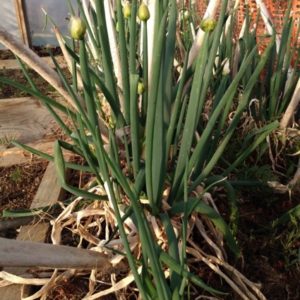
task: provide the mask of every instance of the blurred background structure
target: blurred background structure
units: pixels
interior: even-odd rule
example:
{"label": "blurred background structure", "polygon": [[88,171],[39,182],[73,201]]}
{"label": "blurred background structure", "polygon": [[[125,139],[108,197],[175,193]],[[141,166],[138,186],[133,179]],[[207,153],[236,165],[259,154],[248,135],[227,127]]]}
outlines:
{"label": "blurred background structure", "polygon": [[[253,27],[257,22],[257,37],[263,48],[265,47],[268,42],[268,38],[266,36],[266,30],[265,25],[259,13],[257,2],[263,2],[267,8],[277,33],[280,35],[282,31],[283,21],[286,10],[288,6],[288,0],[264,0],[260,1],[252,0],[240,0],[238,6],[238,12],[237,16],[238,28],[240,29],[244,20],[246,14],[246,10],[249,9],[251,21]],[[293,46],[300,46],[300,40],[298,32],[299,28],[300,8],[300,0],[292,0],[292,8],[291,13],[293,17],[294,21],[293,32]],[[204,15],[209,1],[203,1],[199,0],[195,1],[200,17]]]}

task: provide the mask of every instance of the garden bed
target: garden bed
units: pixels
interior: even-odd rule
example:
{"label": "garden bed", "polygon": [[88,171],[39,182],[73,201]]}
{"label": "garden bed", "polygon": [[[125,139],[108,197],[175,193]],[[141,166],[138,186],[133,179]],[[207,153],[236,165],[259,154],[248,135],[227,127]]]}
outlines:
{"label": "garden bed", "polygon": [[283,194],[279,194],[271,190],[254,190],[244,190],[239,195],[239,210],[240,214],[239,223],[239,230],[237,235],[243,255],[243,259],[240,263],[240,267],[243,273],[251,280],[262,284],[262,291],[266,298],[274,300],[289,299],[297,300],[300,296],[299,276],[300,278],[300,259],[299,255],[300,231],[299,224],[292,224],[278,228],[275,230],[270,230],[270,225],[272,221],[280,217],[285,213],[300,203],[300,192],[295,192],[290,199],[288,193]]}
{"label": "garden bed", "polygon": [[[177,23],[175,2],[170,3],[169,17],[159,24],[160,31],[157,40],[158,55],[151,64],[136,50],[139,45],[133,38],[141,27],[133,22],[124,31],[122,18],[118,20],[121,27],[119,35],[123,66],[121,74],[110,68],[111,54],[108,43],[104,49],[85,44],[85,25],[78,40],[80,54],[69,49],[74,77],[71,84],[61,85],[62,75],[43,67],[43,62],[22,46],[24,61],[31,61],[40,74],[50,82],[68,103],[60,111],[67,116],[72,116],[72,125],[59,122],[70,143],[66,143],[64,135],[54,124],[49,115],[39,103],[31,98],[19,98],[29,94],[2,85],[2,96],[15,99],[0,99],[0,131],[4,132],[0,158],[7,194],[5,207],[11,208],[19,198],[11,194],[20,179],[32,167],[32,176],[39,178],[34,181],[25,180],[32,209],[47,207],[39,213],[40,221],[33,226],[23,226],[17,239],[43,242],[32,249],[57,249],[62,255],[53,250],[53,257],[68,261],[57,266],[46,258],[33,266],[47,266],[45,281],[36,289],[27,281],[26,295],[35,292],[34,300],[42,295],[48,299],[98,299],[100,291],[105,290],[101,299],[135,299],[139,296],[151,299],[169,299],[171,294],[177,299],[202,299],[213,293],[218,300],[244,299],[300,299],[300,228],[298,220],[289,216],[284,222],[273,223],[300,203],[299,185],[291,183],[297,167],[297,139],[290,138],[289,131],[299,132],[297,123],[284,131],[279,121],[292,95],[298,80],[295,72],[288,86],[282,79],[285,75],[283,49],[277,53],[275,38],[262,56],[257,50],[256,40],[248,27],[237,42],[232,44],[232,38],[225,29],[226,4],[222,3],[221,21],[205,20],[202,24],[204,42],[197,58],[198,50],[189,53],[189,60],[195,55],[195,66],[186,71],[183,57],[176,57],[177,50],[188,51],[182,44],[191,39],[185,29],[190,16]],[[49,154],[54,154],[54,163],[38,162],[42,167],[33,168],[35,161],[22,150],[10,147],[9,139],[32,145]],[[27,84],[25,79],[7,54],[3,75]],[[94,261],[87,265],[76,265],[81,259],[68,259],[71,251],[102,258],[102,262],[109,270]],[[36,79],[36,73],[29,71],[43,95],[55,95],[52,88],[42,79]],[[7,268],[9,272],[21,275],[33,274],[38,280],[43,276],[42,269],[31,270]],[[19,300],[20,287],[11,286],[2,294],[9,300]],[[69,178],[65,175],[69,162],[68,151],[81,156],[71,167],[82,171],[72,171]],[[93,28],[109,26],[114,24],[102,24],[102,19],[92,18]],[[63,198],[60,184],[71,193]],[[182,40],[179,46],[172,49],[175,37]],[[111,108],[106,111],[102,106],[103,97]],[[49,103],[39,95],[51,108],[57,109],[56,103]],[[10,263],[21,263],[16,254]],[[82,20],[72,18],[70,23],[77,22],[82,25]],[[268,57],[278,59],[274,67]],[[101,6],[97,6],[95,13],[101,13]],[[122,31],[129,36],[122,40]],[[18,51],[12,41],[9,46]],[[178,61],[178,67],[173,67],[173,61]],[[123,15],[119,7],[118,19]],[[285,107],[280,103],[284,95]],[[28,201],[19,206],[28,207]],[[125,63],[127,54],[130,67]],[[52,222],[42,222],[44,217]],[[115,286],[123,286],[117,292]],[[104,45],[108,37],[103,36]]]}
{"label": "garden bed", "polygon": [[[19,142],[28,144],[48,154],[53,152],[53,141],[61,134],[48,111],[36,100],[32,98],[27,94],[16,89],[1,85],[0,90],[0,201],[0,213],[7,211],[21,212],[27,209],[39,208],[52,205],[62,197],[61,188],[58,183],[53,164],[49,166],[47,161],[36,157],[23,150],[13,147],[10,142],[15,140]],[[17,238],[16,240],[45,241],[48,228],[48,224],[38,220],[32,217],[13,218],[0,219],[0,237]],[[0,75],[22,83],[26,83],[25,76],[19,68],[18,64],[9,51],[0,51]],[[1,289],[1,298],[19,300],[21,293],[20,286],[13,285]],[[28,71],[35,79],[35,83],[42,92],[53,97],[53,89],[33,71]],[[23,274],[26,269],[19,268],[10,270],[8,267],[7,271],[11,271],[15,274]],[[49,63],[51,59],[48,55],[45,59],[45,63]],[[39,54],[43,49],[39,49]],[[34,225],[25,225],[30,223]]]}
{"label": "garden bed", "polygon": [[34,160],[26,164],[16,165],[9,167],[0,167],[0,180],[1,184],[0,189],[0,212],[6,209],[25,209],[29,208],[39,186],[47,166],[47,162],[39,160]]}

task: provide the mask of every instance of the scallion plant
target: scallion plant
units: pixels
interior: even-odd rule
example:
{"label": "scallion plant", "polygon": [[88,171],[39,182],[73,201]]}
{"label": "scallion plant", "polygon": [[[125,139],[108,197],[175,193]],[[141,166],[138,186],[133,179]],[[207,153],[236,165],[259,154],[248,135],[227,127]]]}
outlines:
{"label": "scallion plant", "polygon": [[[189,66],[189,51],[192,43],[191,36],[181,32],[183,20],[178,20],[178,8],[175,0],[156,1],[155,9],[150,11],[144,2],[135,0],[123,7],[121,0],[114,1],[115,7],[110,1],[91,0],[89,10],[85,1],[78,0],[79,17],[72,11],[70,38],[62,38],[64,48],[71,61],[72,82],[68,80],[53,56],[57,74],[72,101],[72,105],[65,105],[41,93],[30,78],[31,89],[2,77],[0,82],[17,87],[38,98],[45,104],[62,129],[67,139],[56,141],[53,156],[41,152],[16,142],[21,147],[54,162],[62,187],[75,195],[90,199],[102,201],[102,197],[70,185],[65,178],[65,169],[69,168],[92,173],[100,186],[104,188],[115,214],[119,233],[123,241],[124,251],[141,297],[145,299],[185,299],[190,283],[212,294],[223,294],[209,286],[189,269],[186,251],[187,225],[192,214],[197,213],[210,219],[215,228],[223,235],[229,249],[238,257],[239,251],[233,232],[219,214],[202,199],[203,193],[194,193],[200,185],[206,191],[216,185],[223,185],[228,192],[231,221],[236,227],[237,209],[232,188],[226,179],[266,138],[278,125],[277,121],[268,122],[247,140],[247,146],[236,153],[233,160],[224,162],[223,157],[231,148],[230,143],[250,102],[263,70],[270,61],[274,48],[274,36],[263,53],[259,56],[257,45],[251,41],[251,36],[245,36],[242,45],[242,55],[237,64],[234,55],[237,44],[233,44],[233,21],[228,31],[228,17],[236,14],[228,9],[227,0],[222,1],[218,20],[206,19],[201,22],[204,38],[195,61]],[[142,255],[137,259],[132,253],[124,225],[125,218],[130,218],[137,227],[141,243]],[[161,223],[167,238],[168,249],[162,249],[154,236],[148,215]],[[85,166],[65,161],[62,150],[68,150],[84,158]],[[175,231],[172,219],[179,216],[182,221],[181,232]],[[272,105],[275,93],[270,101],[269,114],[282,106]],[[66,124],[64,117],[71,121]],[[277,86],[274,78],[271,83]]]}

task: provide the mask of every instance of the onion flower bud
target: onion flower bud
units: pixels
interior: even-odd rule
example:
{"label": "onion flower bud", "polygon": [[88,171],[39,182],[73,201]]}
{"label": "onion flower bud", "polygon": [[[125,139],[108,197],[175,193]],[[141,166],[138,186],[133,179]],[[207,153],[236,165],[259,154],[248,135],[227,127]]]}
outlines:
{"label": "onion flower bud", "polygon": [[131,15],[131,5],[130,3],[126,3],[123,8],[123,14],[125,19],[129,19]]}
{"label": "onion flower bud", "polygon": [[148,8],[146,4],[142,3],[139,8],[138,11],[138,16],[141,21],[147,22],[150,17],[150,13]]}
{"label": "onion flower bud", "polygon": [[72,15],[70,22],[70,34],[73,39],[78,40],[82,40],[84,37],[86,30],[86,25],[84,21],[81,18],[77,17],[73,17]]}
{"label": "onion flower bud", "polygon": [[215,20],[211,19],[205,19],[201,22],[200,27],[204,32],[210,32],[214,30],[217,24],[217,22]]}
{"label": "onion flower bud", "polygon": [[145,89],[145,87],[143,83],[139,81],[138,83],[137,90],[138,95],[140,95],[144,93]]}

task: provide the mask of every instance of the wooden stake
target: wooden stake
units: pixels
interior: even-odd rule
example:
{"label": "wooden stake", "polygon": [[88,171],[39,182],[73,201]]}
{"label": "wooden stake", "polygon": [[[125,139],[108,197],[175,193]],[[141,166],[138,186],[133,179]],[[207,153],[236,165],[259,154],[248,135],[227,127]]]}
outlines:
{"label": "wooden stake", "polygon": [[101,268],[102,270],[111,267],[111,265],[108,257],[104,254],[89,250],[66,246],[41,243],[0,238],[0,266],[21,267],[25,267],[29,268],[36,267],[41,267],[63,269],[67,268],[82,269],[90,269]]}
{"label": "wooden stake", "polygon": [[49,65],[45,64],[43,60],[34,52],[29,48],[16,39],[0,25],[0,42],[22,60],[25,64],[30,65],[33,70],[34,70],[42,77],[51,85],[55,88],[70,106],[77,110],[77,108],[72,98],[65,88],[59,76]]}
{"label": "wooden stake", "polygon": [[18,22],[18,24],[22,39],[24,43],[25,44],[30,47],[31,46],[31,42],[29,36],[27,24],[25,8],[24,1],[22,0],[15,0],[15,5],[16,15]]}

